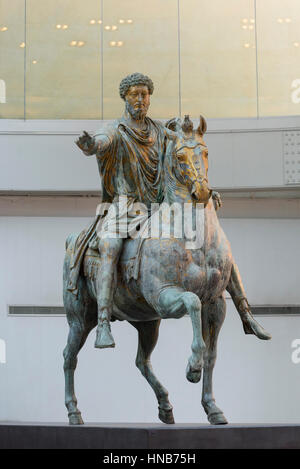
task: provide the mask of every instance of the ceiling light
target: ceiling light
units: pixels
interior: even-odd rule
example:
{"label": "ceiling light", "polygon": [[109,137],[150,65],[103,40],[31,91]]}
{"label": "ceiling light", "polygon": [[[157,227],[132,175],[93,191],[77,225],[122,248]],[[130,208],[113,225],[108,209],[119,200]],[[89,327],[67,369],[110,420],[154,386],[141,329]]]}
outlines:
{"label": "ceiling light", "polygon": [[119,19],[119,23],[122,24],[126,23],[125,22],[125,20],[123,19]]}
{"label": "ceiling light", "polygon": [[97,20],[93,19],[91,20],[90,21],[91,26],[92,25],[96,23],[96,21]]}
{"label": "ceiling light", "polygon": [[242,29],[246,30],[247,28],[248,30],[248,26],[246,25],[242,25]]}
{"label": "ceiling light", "polygon": [[241,21],[244,23],[248,23],[248,19],[246,18],[245,18]]}
{"label": "ceiling light", "polygon": [[37,64],[37,60],[33,60],[32,63],[33,64]]}
{"label": "ceiling light", "polygon": [[98,24],[102,24],[102,20],[98,20]]}
{"label": "ceiling light", "polygon": [[287,23],[291,23],[291,18],[285,18],[285,22]]}
{"label": "ceiling light", "polygon": [[283,19],[282,18],[278,18],[277,21],[279,23],[283,23]]}
{"label": "ceiling light", "polygon": [[110,43],[109,43],[111,47],[115,47],[116,45],[116,41],[110,41]]}
{"label": "ceiling light", "polygon": [[62,25],[58,24],[56,25],[56,29],[61,29]]}
{"label": "ceiling light", "polygon": [[254,26],[253,25],[249,25],[249,30],[253,30],[254,28]]}
{"label": "ceiling light", "polygon": [[25,48],[25,42],[21,42],[23,43],[20,43],[19,47],[21,48]]}
{"label": "ceiling light", "polygon": [[85,44],[85,42],[83,41],[78,41],[77,46],[80,47],[84,46]]}
{"label": "ceiling light", "polygon": [[292,44],[296,47],[299,47],[300,43],[298,42],[294,42],[294,44]]}
{"label": "ceiling light", "polygon": [[119,47],[123,46],[123,41],[118,41],[117,44],[118,48]]}
{"label": "ceiling light", "polygon": [[74,41],[74,40],[70,42],[70,46],[76,46],[77,45],[77,41]]}
{"label": "ceiling light", "polygon": [[250,46],[250,44],[249,43],[245,43],[244,46],[245,48],[249,48]]}
{"label": "ceiling light", "polygon": [[118,29],[119,28],[115,25],[113,25],[111,29],[113,30],[111,31],[114,31]]}
{"label": "ceiling light", "polygon": [[254,24],[255,23],[255,19],[253,18],[251,18],[250,21],[250,23]]}
{"label": "ceiling light", "polygon": [[133,20],[131,19],[127,19],[127,23],[130,24],[134,23],[133,22]]}
{"label": "ceiling light", "polygon": [[104,29],[106,30],[110,30],[111,28],[111,26],[107,25],[106,25]]}
{"label": "ceiling light", "polygon": [[63,31],[64,30],[68,29],[68,25],[64,24],[62,27]]}
{"label": "ceiling light", "polygon": [[9,29],[5,26],[1,28],[0,31],[3,32],[7,31]]}

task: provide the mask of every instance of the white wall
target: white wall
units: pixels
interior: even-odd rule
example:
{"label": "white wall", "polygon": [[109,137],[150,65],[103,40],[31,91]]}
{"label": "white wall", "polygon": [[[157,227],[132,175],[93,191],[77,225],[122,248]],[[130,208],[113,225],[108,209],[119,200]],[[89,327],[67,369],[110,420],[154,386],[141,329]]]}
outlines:
{"label": "white wall", "polygon": [[[0,191],[21,191],[24,197],[0,196],[0,338],[6,341],[6,363],[0,363],[0,420],[47,421],[65,421],[63,369],[62,351],[65,346],[68,330],[65,317],[7,317],[7,305],[62,305],[62,268],[65,238],[71,231],[79,231],[88,224],[98,198],[57,197],[59,192],[98,191],[99,177],[94,158],[85,158],[74,144],[75,137],[84,129],[92,131],[99,127],[99,122],[57,121],[1,121],[0,125],[1,162]],[[263,342],[252,336],[245,336],[232,302],[228,299],[228,314],[220,336],[219,353],[214,379],[217,402],[231,422],[300,422],[299,382],[300,366],[292,363],[292,341],[300,336],[300,317],[264,317],[259,320],[274,336],[271,342]],[[245,285],[249,300],[254,304],[300,304],[299,272],[300,198],[254,199],[225,199],[222,224],[229,239]],[[157,405],[153,393],[134,365],[137,342],[136,332],[128,323],[113,323],[113,331],[117,344],[117,349],[100,351],[93,348],[94,330],[80,354],[76,382],[79,406],[86,421],[157,422]],[[210,181],[213,185],[234,190],[238,187],[263,188],[284,188],[283,157],[283,131],[299,127],[300,117],[289,118],[216,120],[208,122],[209,133],[206,138],[209,147]],[[169,391],[177,422],[207,422],[201,407],[201,386],[188,383],[185,378],[185,367],[189,356],[192,330],[189,317],[163,322],[159,342],[153,355],[153,366]],[[47,191],[55,197],[27,197],[26,192]]]}
{"label": "white wall", "polygon": [[[14,121],[5,120],[0,122],[0,142],[2,150],[0,159],[3,164],[0,175],[0,191],[99,191],[99,177],[96,163],[93,157],[85,157],[74,143],[84,128],[91,132],[104,125],[109,121]],[[210,182],[213,186],[225,188],[248,187],[284,187],[284,162],[283,141],[284,131],[300,128],[300,116],[291,118],[214,120],[208,120],[208,133],[205,138],[208,145],[210,168],[209,172]]]}
{"label": "white wall", "polygon": [[[0,217],[0,339],[6,340],[6,364],[0,363],[0,420],[43,421],[65,421],[63,370],[62,351],[66,342],[68,328],[65,317],[7,317],[7,304],[62,305],[62,267],[65,239],[68,233],[80,230],[89,222],[89,218],[39,217]],[[238,315],[228,299],[228,313],[219,339],[219,351],[214,380],[217,402],[231,422],[300,422],[299,384],[300,364],[296,365],[291,362],[291,342],[300,336],[300,317],[264,317],[259,320],[273,335],[272,341],[264,342],[243,333]],[[93,348],[94,330],[80,354],[76,378],[76,387],[79,406],[86,421],[110,422],[157,422],[157,406],[153,393],[134,365],[137,342],[136,332],[128,323],[113,323],[113,331],[117,344],[117,349],[100,351]],[[300,219],[224,219],[222,224],[230,240],[234,254],[239,266],[250,302],[254,304],[300,304],[299,274],[300,252],[298,244],[300,229]],[[185,378],[185,367],[189,356],[192,332],[189,317],[178,320],[163,321],[159,342],[153,354],[153,364],[157,374],[168,389],[177,422],[207,422],[201,407],[201,386],[188,383]]]}
{"label": "white wall", "polygon": [[[99,190],[99,178],[97,166],[94,157],[85,157],[75,144],[76,135],[22,135],[1,135],[0,140],[2,148],[9,148],[9,155],[1,156],[5,161],[0,174],[0,190],[37,191],[86,191]],[[217,187],[269,187],[283,185],[283,168],[282,131],[274,132],[222,133],[207,135],[206,140],[209,147],[210,177],[211,184]]]}

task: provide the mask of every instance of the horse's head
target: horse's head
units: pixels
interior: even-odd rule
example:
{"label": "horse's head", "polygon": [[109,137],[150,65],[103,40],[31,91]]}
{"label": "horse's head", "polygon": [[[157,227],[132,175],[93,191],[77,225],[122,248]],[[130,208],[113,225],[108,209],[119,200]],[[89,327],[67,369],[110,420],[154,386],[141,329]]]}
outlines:
{"label": "horse's head", "polygon": [[187,115],[181,127],[179,119],[173,119],[165,125],[176,133],[177,137],[172,146],[172,151],[168,154],[171,159],[172,170],[174,175],[181,185],[187,187],[192,199],[200,203],[207,203],[211,195],[211,191],[208,186],[207,171],[208,167],[207,160],[207,148],[203,140],[203,134],[206,129],[206,123],[204,119],[200,117],[200,124],[196,131],[193,130],[193,125]]}

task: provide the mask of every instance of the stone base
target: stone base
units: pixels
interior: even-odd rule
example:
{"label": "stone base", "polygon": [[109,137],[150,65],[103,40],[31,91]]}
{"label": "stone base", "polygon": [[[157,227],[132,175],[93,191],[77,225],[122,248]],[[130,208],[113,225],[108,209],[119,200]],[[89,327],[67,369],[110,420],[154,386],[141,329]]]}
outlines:
{"label": "stone base", "polygon": [[222,426],[217,426],[193,424],[177,424],[173,425],[153,424],[87,424],[80,426],[70,426],[66,424],[60,424],[0,422],[0,449],[20,449],[24,448],[43,449],[147,449],[220,449],[226,448],[237,449],[286,449],[291,448],[300,449],[300,425],[273,424],[269,425],[248,425],[238,424]]}

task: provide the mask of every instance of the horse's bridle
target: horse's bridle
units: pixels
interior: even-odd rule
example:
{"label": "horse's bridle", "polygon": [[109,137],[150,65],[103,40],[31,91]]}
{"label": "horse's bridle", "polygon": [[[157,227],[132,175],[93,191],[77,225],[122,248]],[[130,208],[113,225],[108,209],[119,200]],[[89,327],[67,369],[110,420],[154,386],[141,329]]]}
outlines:
{"label": "horse's bridle", "polygon": [[[196,143],[195,145],[191,146],[187,145],[183,145],[179,148],[175,150],[175,154],[176,154],[180,151],[185,148],[194,149],[198,147],[199,146],[206,146],[200,143]],[[200,176],[200,177],[193,179],[191,179],[192,185],[197,182],[201,183],[206,182],[208,185],[208,180],[206,177]]]}

